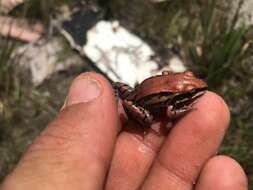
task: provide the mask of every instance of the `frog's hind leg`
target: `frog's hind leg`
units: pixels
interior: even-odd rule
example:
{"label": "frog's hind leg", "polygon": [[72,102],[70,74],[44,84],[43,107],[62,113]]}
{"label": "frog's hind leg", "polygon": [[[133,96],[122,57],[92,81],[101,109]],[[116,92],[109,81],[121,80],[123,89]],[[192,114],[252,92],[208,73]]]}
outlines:
{"label": "frog's hind leg", "polygon": [[128,116],[132,119],[136,121],[144,127],[148,127],[152,124],[153,118],[152,114],[147,110],[139,106],[135,105],[134,105],[132,101],[124,100],[123,102],[123,106]]}
{"label": "frog's hind leg", "polygon": [[131,95],[133,91],[133,88],[126,84],[119,82],[115,82],[117,83],[113,83],[113,87],[115,92],[115,96],[120,98],[123,99],[127,99],[127,100],[131,99],[130,96],[131,98],[130,94]]}

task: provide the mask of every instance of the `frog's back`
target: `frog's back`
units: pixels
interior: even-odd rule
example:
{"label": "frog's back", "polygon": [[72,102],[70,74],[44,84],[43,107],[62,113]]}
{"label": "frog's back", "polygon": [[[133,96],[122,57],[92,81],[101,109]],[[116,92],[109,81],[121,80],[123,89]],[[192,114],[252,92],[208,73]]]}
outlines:
{"label": "frog's back", "polygon": [[191,73],[176,73],[172,74],[164,75],[159,75],[149,78],[145,80],[137,87],[135,92],[136,94],[136,100],[138,100],[144,97],[152,95],[161,93],[174,94],[178,94],[185,93],[195,88],[204,88],[207,86],[205,82],[197,78]]}

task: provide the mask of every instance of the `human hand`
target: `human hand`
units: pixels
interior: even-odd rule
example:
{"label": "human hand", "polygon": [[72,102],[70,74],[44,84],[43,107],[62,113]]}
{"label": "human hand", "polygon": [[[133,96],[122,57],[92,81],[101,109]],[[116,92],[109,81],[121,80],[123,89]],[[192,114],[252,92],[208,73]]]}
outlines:
{"label": "human hand", "polygon": [[[2,185],[1,190],[28,190],[32,189],[55,190],[59,189],[84,190],[99,190],[103,189],[110,190],[132,190],[136,189],[145,190],[162,189],[181,190],[247,190],[247,179],[242,169],[238,163],[229,157],[216,155],[229,123],[229,111],[223,100],[213,93],[208,92],[198,100],[195,110],[187,114],[177,122],[168,135],[154,133],[150,130],[143,136],[143,129],[130,122],[126,123],[118,116],[123,114],[122,108],[117,106],[112,88],[108,81],[98,74],[92,73],[85,73],[76,78],[70,88],[68,96],[64,106],[55,119],[40,135],[27,150],[12,173],[7,177]],[[163,124],[155,123],[154,128]]]}

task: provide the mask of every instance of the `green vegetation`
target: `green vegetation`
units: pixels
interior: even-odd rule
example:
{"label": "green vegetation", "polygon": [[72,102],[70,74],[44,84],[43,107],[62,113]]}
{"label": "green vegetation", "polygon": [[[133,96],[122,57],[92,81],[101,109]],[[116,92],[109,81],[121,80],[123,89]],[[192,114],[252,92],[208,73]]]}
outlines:
{"label": "green vegetation", "polygon": [[[14,65],[11,64],[11,55],[15,47],[14,43],[10,41],[2,39],[0,39],[0,50],[1,48],[0,55],[0,82],[1,80],[0,87],[1,91],[0,92],[0,111],[1,115],[0,120],[1,124],[6,125],[8,121],[12,119],[13,113],[15,112],[15,108],[11,108],[11,105],[12,101],[17,102],[19,98],[19,86],[20,86],[18,77],[16,77],[16,70],[14,69]],[[4,127],[0,127],[0,132],[2,132],[3,128]]]}
{"label": "green vegetation", "polygon": [[[253,66],[252,27],[245,25],[240,18],[241,7],[245,1],[240,0],[237,5],[228,0],[224,0],[220,1],[216,0],[182,0],[174,1],[170,0],[159,4],[154,4],[150,3],[146,0],[112,0],[101,3],[106,10],[107,18],[116,18],[120,20],[122,24],[126,26],[154,46],[168,47],[170,45],[179,44],[183,56],[186,61],[189,68],[206,80],[211,90],[215,91],[223,97],[229,105],[231,112],[231,126],[228,132],[223,145],[219,153],[228,155],[238,160],[245,170],[249,179],[250,185],[253,185],[253,144],[252,140],[253,136],[253,103],[252,99],[253,93]],[[11,62],[10,55],[14,47],[14,43],[7,40],[0,40],[0,86],[1,90],[0,95],[0,154],[5,156],[0,161],[0,171],[3,163],[7,165],[3,175],[11,168],[27,143],[23,140],[22,147],[15,147],[16,143],[21,141],[19,135],[34,129],[28,128],[13,129],[12,124],[16,122],[19,117],[20,112],[18,107],[21,97],[25,96],[25,92],[19,89],[23,88],[20,82],[20,77],[16,67],[14,68]],[[50,19],[51,13],[55,11],[54,3],[70,3],[81,2],[72,0],[64,1],[57,0],[51,1],[39,1],[40,3],[31,0],[24,6],[17,7],[11,14],[16,15],[22,14],[34,18],[42,20],[47,24]],[[36,98],[26,99],[22,101],[32,101],[30,109],[36,109],[37,104],[34,100],[38,98],[44,101],[42,105],[52,105],[51,101],[54,101],[54,97],[42,96],[43,92],[47,91],[46,84],[39,92]],[[27,136],[26,141],[34,137],[38,132],[32,132],[31,137]],[[36,114],[41,113],[45,106],[37,110]],[[44,123],[52,116],[54,112],[50,112],[51,114]],[[234,10],[234,12],[223,11],[225,10]]]}
{"label": "green vegetation", "polygon": [[[11,122],[14,116],[17,107],[12,107],[13,103],[18,103],[19,97],[19,88],[20,86],[16,71],[10,60],[11,60],[11,55],[15,46],[13,42],[6,40],[0,38],[0,50],[1,48],[0,55],[0,90],[1,88],[0,95],[0,124],[1,122],[0,131],[0,148],[1,156],[0,169],[4,171],[10,169],[11,164],[10,163],[14,161],[18,156],[10,157],[9,151],[15,150],[10,147],[9,139],[11,132],[12,134],[11,127]],[[4,163],[8,167],[1,167]],[[0,177],[2,175],[0,172]]]}

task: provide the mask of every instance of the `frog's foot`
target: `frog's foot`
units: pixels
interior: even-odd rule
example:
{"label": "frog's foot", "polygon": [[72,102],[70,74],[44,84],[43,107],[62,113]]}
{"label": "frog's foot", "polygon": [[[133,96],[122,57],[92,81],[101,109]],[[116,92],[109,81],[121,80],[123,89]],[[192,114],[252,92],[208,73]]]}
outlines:
{"label": "frog's foot", "polygon": [[133,88],[126,84],[119,82],[115,82],[114,84],[113,82],[113,87],[115,92],[115,96],[122,99],[129,99],[130,95],[131,93],[132,95],[133,89]]}
{"label": "frog's foot", "polygon": [[149,111],[139,106],[134,105],[132,101],[124,100],[123,102],[123,106],[128,116],[139,123],[140,124],[145,127],[149,127],[152,123],[153,119],[153,117]]}
{"label": "frog's foot", "polygon": [[193,102],[189,105],[186,105],[180,108],[176,109],[173,108],[173,106],[168,106],[167,109],[167,117],[171,119],[175,119],[184,115],[188,112],[192,110],[193,109],[193,105],[197,102]]}

